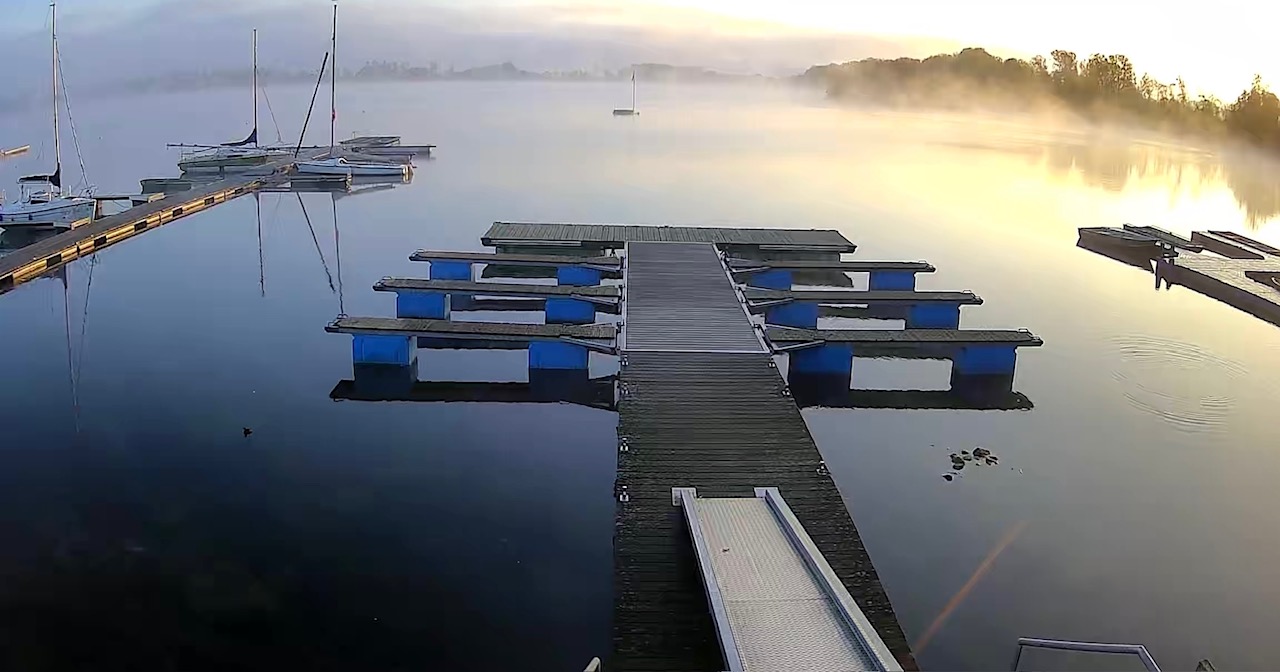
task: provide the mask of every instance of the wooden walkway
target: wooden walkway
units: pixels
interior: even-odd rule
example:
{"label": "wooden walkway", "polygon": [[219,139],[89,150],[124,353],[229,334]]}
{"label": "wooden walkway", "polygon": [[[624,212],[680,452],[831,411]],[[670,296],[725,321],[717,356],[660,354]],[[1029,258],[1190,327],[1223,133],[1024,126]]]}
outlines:
{"label": "wooden walkway", "polygon": [[616,492],[626,500],[618,503],[614,549],[614,658],[604,669],[710,672],[724,667],[688,532],[679,509],[671,504],[672,487],[696,487],[701,496],[752,496],[753,487],[778,487],[818,547],[905,670],[916,666],[892,607],[842,499],[801,416],[770,356],[761,354],[628,352],[620,376],[623,394],[619,403],[619,440],[625,442],[626,452],[619,452]]}
{"label": "wooden walkway", "polygon": [[765,331],[770,342],[777,344],[824,342],[867,344],[895,344],[910,345],[933,344],[958,345],[993,344],[1009,344],[1034,347],[1044,345],[1042,340],[1026,330],[976,330],[925,329],[869,330],[853,329],[817,330],[770,326]]}
{"label": "wooden walkway", "polygon": [[420,262],[443,261],[458,261],[498,265],[521,266],[552,267],[566,265],[586,266],[615,272],[621,269],[621,258],[606,256],[591,257],[539,254],[466,252],[419,250],[410,255],[410,260]]}
{"label": "wooden walkway", "polygon": [[384,335],[404,335],[430,337],[463,338],[471,337],[486,340],[511,340],[525,342],[532,340],[553,340],[565,338],[592,340],[609,340],[616,336],[616,327],[611,324],[574,325],[558,324],[531,324],[457,321],[433,319],[362,317],[339,317],[325,327],[329,333]]}
{"label": "wooden walkway", "polygon": [[852,304],[893,304],[912,305],[922,303],[957,303],[967,305],[979,305],[983,303],[982,299],[970,292],[940,291],[910,291],[888,290],[855,291],[835,290],[776,290],[748,288],[743,292],[746,299],[750,302],[792,301]]}
{"label": "wooden walkway", "polygon": [[625,350],[672,351],[766,352],[738,298],[713,244],[631,243],[627,245],[626,294],[623,317]]}
{"label": "wooden walkway", "polygon": [[268,177],[238,177],[216,181],[194,189],[178,192],[158,200],[131,208],[119,214],[108,216],[50,237],[0,257],[0,293],[57,269],[73,260],[96,252],[128,238],[251,192],[261,186]]}
{"label": "wooden walkway", "polygon": [[[680,509],[672,505],[672,487],[694,487],[701,496],[752,496],[754,487],[777,487],[857,603],[905,669],[917,669],[908,644],[842,498],[771,356],[762,348],[712,246],[632,243],[627,248],[627,296],[626,319],[620,383],[618,468],[615,489],[618,499],[614,546],[614,652],[605,670],[722,671],[724,665],[691,541]],[[711,314],[717,316],[699,331],[684,330],[680,324]],[[672,306],[664,312],[656,297],[664,297]],[[683,294],[667,291],[675,286],[688,290]]]}
{"label": "wooden walkway", "polygon": [[919,261],[896,261],[842,260],[838,259],[828,260],[758,260],[735,258],[729,260],[730,269],[735,273],[747,273],[768,270],[826,270],[850,272],[897,271],[928,273],[936,272],[936,268],[927,262]]}
{"label": "wooden walkway", "polygon": [[559,297],[580,298],[584,300],[607,299],[617,299],[621,297],[621,290],[614,286],[583,286],[472,282],[464,281],[397,278],[386,278],[376,283],[373,287],[375,291],[391,292],[400,291],[425,291],[493,296],[525,297],[534,298]]}
{"label": "wooden walkway", "polygon": [[758,229],[627,225],[617,224],[518,223],[512,222],[495,222],[481,240],[487,246],[518,244],[531,246],[546,245],[592,246],[608,249],[622,249],[629,242],[669,242],[712,243],[724,247],[747,246],[764,250],[800,250],[830,252],[853,252],[857,247],[839,233],[831,230]]}

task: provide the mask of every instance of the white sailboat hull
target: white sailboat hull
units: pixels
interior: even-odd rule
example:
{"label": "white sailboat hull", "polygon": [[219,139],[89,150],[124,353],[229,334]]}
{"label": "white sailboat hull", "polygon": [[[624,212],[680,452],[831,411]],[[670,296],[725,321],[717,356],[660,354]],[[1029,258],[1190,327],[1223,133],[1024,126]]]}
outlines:
{"label": "white sailboat hull", "polygon": [[322,175],[345,175],[353,177],[395,177],[408,178],[412,167],[402,164],[353,162],[342,159],[327,159],[314,161],[301,161],[296,164],[296,172],[301,174]]}
{"label": "white sailboat hull", "polygon": [[25,202],[0,206],[0,227],[30,225],[34,223],[40,223],[69,226],[94,216],[96,203],[93,199],[73,197],[56,197],[46,202]]}

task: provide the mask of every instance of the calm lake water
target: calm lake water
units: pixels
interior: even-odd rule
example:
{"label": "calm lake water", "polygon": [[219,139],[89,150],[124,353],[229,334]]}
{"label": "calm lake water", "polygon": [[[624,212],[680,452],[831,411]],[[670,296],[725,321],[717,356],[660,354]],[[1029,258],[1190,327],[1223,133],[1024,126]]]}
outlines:
{"label": "calm lake water", "polygon": [[[1085,133],[1021,120],[858,112],[827,105],[818,92],[730,87],[641,87],[642,117],[619,120],[608,113],[631,94],[624,85],[478,83],[344,87],[338,133],[392,133],[440,145],[437,160],[420,161],[414,183],[376,194],[338,198],[285,193],[242,199],[154,231],[69,267],[68,302],[58,279],[40,280],[0,297],[0,339],[5,345],[0,411],[0,655],[5,669],[233,669],[258,670],[577,669],[610,646],[615,415],[574,405],[332,403],[328,391],[351,374],[349,338],[323,332],[335,314],[392,315],[392,298],[369,289],[379,277],[425,273],[406,258],[415,248],[480,249],[479,236],[496,219],[838,229],[858,244],[861,259],[927,259],[939,267],[922,288],[975,290],[987,303],[964,313],[966,327],[1031,328],[1047,346],[1021,353],[1016,387],[1036,404],[1030,412],[806,410],[805,414],[925,669],[1008,668],[1018,635],[1145,643],[1166,669],[1188,669],[1207,656],[1221,669],[1273,669],[1280,657],[1280,513],[1280,329],[1182,288],[1155,292],[1151,275],[1075,247],[1077,226],[1131,223],[1235,230],[1280,245],[1280,171],[1258,159],[1113,131]],[[176,157],[165,141],[230,142],[248,131],[247,93],[222,92],[77,102],[75,120],[90,176],[101,192],[135,193],[138,178],[173,174]],[[430,353],[422,358],[423,379],[524,380],[524,353]],[[854,384],[871,388],[946,388],[947,364],[858,360]],[[0,117],[0,145],[40,144],[48,123],[37,114]],[[295,139],[310,90],[280,87],[269,92],[287,139]],[[950,452],[982,446],[1000,455],[1000,463],[944,482]],[[38,153],[0,166],[2,185],[43,166]],[[926,632],[962,588],[948,617],[925,642]],[[1008,544],[983,573],[974,573],[1000,544]],[[1046,668],[1087,664],[1053,656]],[[276,136],[264,104],[263,137]]]}

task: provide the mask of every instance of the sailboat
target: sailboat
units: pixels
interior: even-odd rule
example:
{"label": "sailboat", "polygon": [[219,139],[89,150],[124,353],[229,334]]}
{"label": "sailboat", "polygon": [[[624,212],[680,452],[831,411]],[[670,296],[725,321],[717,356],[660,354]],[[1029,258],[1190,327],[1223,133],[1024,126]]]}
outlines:
{"label": "sailboat", "polygon": [[170,145],[196,150],[183,154],[177,165],[183,172],[192,174],[236,172],[258,168],[277,160],[287,158],[289,153],[284,150],[260,147],[258,143],[258,76],[257,53],[257,29],[253,33],[253,128],[249,136],[241,141],[212,146],[204,145]]}
{"label": "sailboat", "polygon": [[636,108],[636,73],[634,67],[631,74],[632,90],[632,104],[630,108],[617,108],[613,110],[613,116],[634,116],[639,115],[639,111]]}
{"label": "sailboat", "polygon": [[365,157],[349,157],[336,153],[335,149],[342,148],[335,142],[336,120],[336,55],[337,1],[333,7],[333,27],[331,52],[334,56],[331,62],[331,121],[329,153],[327,157],[297,162],[295,168],[296,173],[314,175],[344,175],[354,177],[399,177],[406,180],[411,176],[412,164],[375,161]]}
{"label": "sailboat", "polygon": [[91,220],[95,213],[96,203],[92,198],[69,195],[62,189],[62,179],[60,145],[60,131],[59,68],[56,23],[56,3],[51,3],[52,81],[54,147],[56,164],[53,174],[28,176],[19,178],[20,196],[18,202],[0,206],[0,227],[10,227],[36,224],[53,226],[59,228],[72,226],[84,220]]}

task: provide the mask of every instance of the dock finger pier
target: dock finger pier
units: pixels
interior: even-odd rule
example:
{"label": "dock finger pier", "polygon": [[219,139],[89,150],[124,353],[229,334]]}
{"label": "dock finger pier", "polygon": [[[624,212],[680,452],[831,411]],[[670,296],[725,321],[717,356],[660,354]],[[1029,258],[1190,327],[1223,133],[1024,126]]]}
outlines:
{"label": "dock finger pier", "polygon": [[[915,660],[851,515],[803,419],[795,391],[802,385],[833,390],[832,397],[850,392],[855,357],[950,359],[952,391],[957,407],[980,407],[979,398],[1011,396],[1018,349],[1042,344],[1026,330],[961,330],[961,307],[982,302],[970,292],[916,291],[916,276],[935,271],[927,262],[848,260],[855,246],[836,231],[520,223],[496,223],[481,240],[495,252],[415,251],[410,258],[427,264],[424,278],[385,278],[373,289],[394,295],[395,316],[337,317],[326,330],[352,337],[353,377],[334,388],[334,399],[440,401],[450,388],[420,380],[418,349],[527,349],[529,384],[494,383],[491,399],[568,401],[612,408],[618,413],[617,443],[615,488],[613,649],[604,670],[915,670]],[[819,322],[840,311],[902,321],[901,329],[843,329]],[[467,321],[464,314],[476,309],[540,311],[545,319],[537,324]],[[591,379],[592,359],[617,357],[617,376]],[[809,285],[815,274],[828,274],[839,289],[796,289],[797,278]],[[484,385],[458,386],[470,399],[485,398]],[[866,289],[853,289],[849,274],[864,274]],[[601,384],[613,387],[612,399],[601,399]]]}

